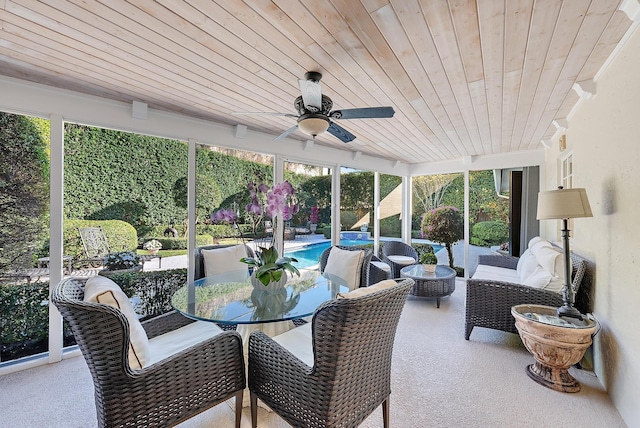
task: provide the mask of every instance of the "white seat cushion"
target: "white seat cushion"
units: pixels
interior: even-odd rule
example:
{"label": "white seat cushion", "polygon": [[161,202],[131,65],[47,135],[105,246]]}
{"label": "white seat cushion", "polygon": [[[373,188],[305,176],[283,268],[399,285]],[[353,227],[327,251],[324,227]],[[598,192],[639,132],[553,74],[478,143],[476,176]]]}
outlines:
{"label": "white seat cushion", "polygon": [[151,365],[210,338],[222,333],[222,329],[212,322],[200,321],[196,321],[185,326],[153,338],[149,340],[150,358],[145,366]]}
{"label": "white seat cushion", "polygon": [[390,255],[386,257],[394,263],[405,266],[414,264],[417,260],[412,257],[399,255]]}
{"label": "white seat cushion", "polygon": [[210,249],[202,249],[201,251],[203,259],[205,276],[209,277],[218,274],[235,271],[247,270],[247,265],[239,260],[247,256],[245,245],[240,244],[240,245],[222,248]]}
{"label": "white seat cushion", "polygon": [[84,301],[94,303],[98,303],[108,305],[118,309],[126,316],[130,329],[130,343],[128,355],[129,364],[132,369],[140,369],[146,365],[150,357],[150,350],[149,341],[145,331],[138,319],[137,315],[129,299],[116,283],[106,277],[100,276],[96,276],[88,279],[85,286],[84,293]]}
{"label": "white seat cushion", "polygon": [[371,263],[380,269],[386,272],[390,272],[391,271],[390,266],[386,263],[378,261],[371,261]]}
{"label": "white seat cushion", "polygon": [[282,334],[273,337],[273,340],[285,348],[307,365],[311,367],[314,365],[314,359],[312,337],[312,323],[308,323],[304,325],[290,330]]}
{"label": "white seat cushion", "polygon": [[336,247],[332,247],[330,251],[324,271],[326,273],[334,275],[344,280],[350,290],[360,287],[362,265],[364,258],[365,252],[361,250],[346,250]]}
{"label": "white seat cushion", "polygon": [[347,293],[338,293],[336,298],[355,298],[367,295],[377,291],[383,290],[387,288],[391,287],[397,284],[395,280],[384,280],[366,287],[361,287]]}
{"label": "white seat cushion", "polygon": [[520,279],[515,269],[504,268],[493,266],[479,264],[472,278],[476,279],[509,282],[517,284],[521,283]]}

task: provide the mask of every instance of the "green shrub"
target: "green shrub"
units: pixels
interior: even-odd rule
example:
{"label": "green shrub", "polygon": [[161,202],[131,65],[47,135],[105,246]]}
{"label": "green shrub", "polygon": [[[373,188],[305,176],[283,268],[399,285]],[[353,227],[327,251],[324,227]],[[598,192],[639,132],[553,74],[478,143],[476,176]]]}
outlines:
{"label": "green shrub", "polygon": [[489,247],[487,246],[499,245],[504,242],[508,241],[509,235],[508,225],[500,221],[487,221],[476,223],[472,228],[472,230],[470,243],[474,245]]}
{"label": "green shrub", "polygon": [[48,308],[49,282],[35,282],[28,284],[21,283],[15,284],[4,284],[0,286],[0,348],[2,352],[2,360],[15,358],[24,355],[22,348],[35,344],[48,338]]}
{"label": "green shrub", "polygon": [[424,214],[421,226],[421,231],[424,238],[434,242],[444,244],[447,250],[449,261],[449,267],[454,268],[452,245],[464,237],[464,220],[462,215],[456,207],[450,206],[443,206],[428,211]]}
{"label": "green shrub", "polygon": [[64,245],[64,253],[71,256],[82,259],[86,256],[82,242],[79,233],[79,228],[100,226],[106,235],[109,248],[113,252],[125,250],[135,250],[138,246],[138,240],[136,231],[134,227],[128,223],[120,220],[65,220],[64,225],[63,239]]}
{"label": "green shrub", "polygon": [[[179,238],[155,237],[162,245],[162,250],[187,250],[187,242],[188,238]],[[212,245],[215,241],[211,235],[196,235],[196,247],[208,245]]]}

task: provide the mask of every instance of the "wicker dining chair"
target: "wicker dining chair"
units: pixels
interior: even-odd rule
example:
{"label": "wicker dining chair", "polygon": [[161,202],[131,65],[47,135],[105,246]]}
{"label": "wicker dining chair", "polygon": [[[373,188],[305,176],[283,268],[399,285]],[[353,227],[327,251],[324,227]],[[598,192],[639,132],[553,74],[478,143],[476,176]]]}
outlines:
{"label": "wicker dining chair", "polygon": [[[194,280],[203,279],[205,276],[204,258],[202,254],[202,250],[211,250],[215,249],[226,248],[234,246],[236,244],[222,245],[217,244],[215,245],[210,245],[198,247],[194,248],[195,267],[194,274]],[[249,257],[254,257],[254,252],[249,246],[245,244],[246,256]]]}
{"label": "wicker dining chair", "polygon": [[386,263],[391,267],[392,277],[395,278],[400,278],[400,271],[405,265],[397,263],[390,259],[390,256],[402,256],[414,258],[416,264],[419,258],[415,249],[406,243],[398,241],[386,241],[382,247],[381,251],[382,257],[382,261]]}
{"label": "wicker dining chair", "polygon": [[[129,363],[130,327],[126,317],[120,310],[105,304],[84,302],[84,284],[68,277],[56,286],[52,292],[51,299],[70,326],[92,375],[98,423],[98,427],[162,427],[173,426],[234,396],[236,400],[236,427],[240,427],[243,393],[246,383],[242,341],[240,335],[235,332],[222,332],[197,344],[141,369],[132,369]],[[142,323],[143,328],[150,339],[194,322],[175,312],[171,312]]]}
{"label": "wicker dining chair", "polygon": [[[359,287],[365,287],[370,285],[370,281],[369,277],[370,271],[370,262],[372,258],[373,254],[371,249],[354,246],[334,246],[343,250],[352,251],[364,251],[364,257],[362,261],[360,276],[360,282]],[[329,257],[330,252],[333,247],[329,247],[322,252],[319,261],[319,267],[321,272],[325,271]]]}
{"label": "wicker dining chair", "polygon": [[249,338],[248,373],[251,402],[252,426],[257,427],[257,399],[261,400],[288,423],[295,427],[317,428],[324,427],[358,427],[378,406],[382,405],[384,428],[389,427],[389,406],[392,351],[398,322],[408,294],[414,283],[413,279],[397,279],[394,286],[359,297],[348,299],[335,299],[325,302],[316,309],[312,319],[311,330],[313,353],[313,364],[309,365],[262,332],[254,331]]}

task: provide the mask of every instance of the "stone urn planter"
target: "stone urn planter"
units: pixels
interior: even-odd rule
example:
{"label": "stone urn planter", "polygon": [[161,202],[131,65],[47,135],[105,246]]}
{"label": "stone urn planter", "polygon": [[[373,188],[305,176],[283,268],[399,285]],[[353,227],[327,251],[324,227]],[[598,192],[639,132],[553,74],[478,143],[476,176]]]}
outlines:
{"label": "stone urn planter", "polygon": [[511,308],[511,312],[515,319],[515,325],[525,346],[533,355],[536,360],[535,364],[529,365],[526,370],[529,377],[538,383],[551,389],[562,392],[579,392],[580,384],[567,370],[581,360],[586,350],[592,344],[592,338],[596,332],[596,322],[592,319],[585,318],[581,321],[573,318],[558,318],[556,314],[556,308],[542,305],[518,305]]}
{"label": "stone urn planter", "polygon": [[425,272],[435,272],[437,267],[437,264],[422,264],[422,266]]}

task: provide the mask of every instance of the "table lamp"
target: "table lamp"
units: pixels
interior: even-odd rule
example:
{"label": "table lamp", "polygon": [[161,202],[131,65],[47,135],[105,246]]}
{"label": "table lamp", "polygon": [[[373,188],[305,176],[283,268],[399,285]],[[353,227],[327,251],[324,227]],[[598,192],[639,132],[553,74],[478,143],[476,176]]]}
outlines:
{"label": "table lamp", "polygon": [[557,190],[539,192],[538,196],[537,215],[537,220],[556,219],[562,219],[563,223],[562,234],[564,251],[565,273],[565,283],[563,289],[563,306],[557,309],[557,313],[560,317],[564,316],[576,318],[582,320],[582,314],[573,306],[575,299],[575,292],[571,285],[571,271],[569,241],[568,219],[572,218],[589,217],[593,217],[585,189],[579,188],[564,189],[561,185]]}

